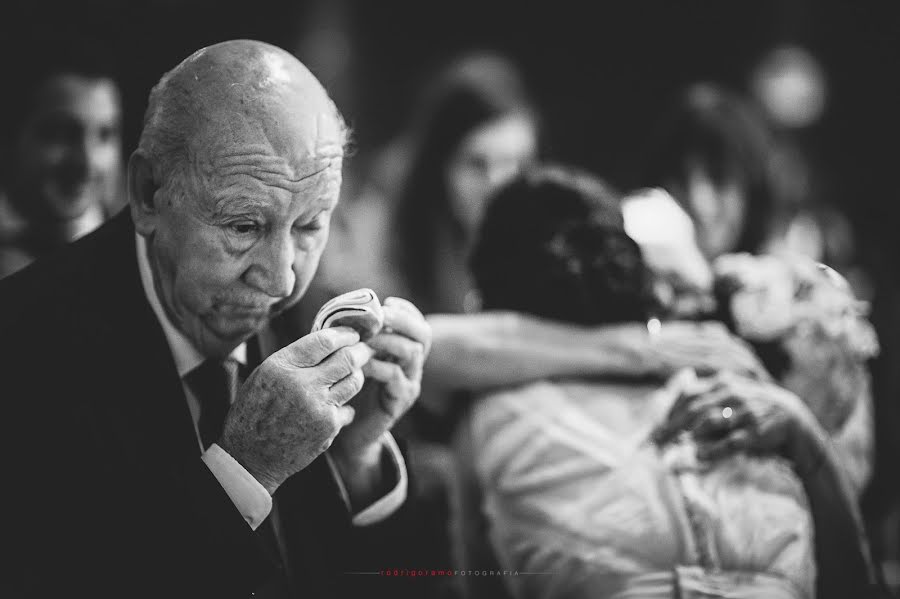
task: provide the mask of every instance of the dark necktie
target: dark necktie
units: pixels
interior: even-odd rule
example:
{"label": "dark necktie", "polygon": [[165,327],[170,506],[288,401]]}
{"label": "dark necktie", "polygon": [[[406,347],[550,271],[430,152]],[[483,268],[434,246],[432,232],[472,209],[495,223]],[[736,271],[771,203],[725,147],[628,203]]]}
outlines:
{"label": "dark necktie", "polygon": [[239,383],[239,363],[235,360],[230,358],[223,361],[208,359],[190,373],[184,378],[200,404],[200,411],[198,425],[199,433],[204,450],[219,439],[221,435],[226,415],[231,404],[236,395]]}
{"label": "dark necktie", "polygon": [[[243,366],[231,357],[223,361],[209,359],[188,374],[184,379],[200,404],[198,427],[204,450],[220,438],[228,410],[235,398],[239,387],[252,370],[252,366]],[[273,511],[257,530],[257,534],[271,555],[279,560],[283,569],[287,563],[284,545],[276,529],[279,527],[277,507],[273,500]],[[256,591],[256,596],[266,599],[270,597],[277,598],[288,596],[287,570],[282,570],[283,574]],[[258,364],[260,360],[257,343],[248,343],[248,360]]]}

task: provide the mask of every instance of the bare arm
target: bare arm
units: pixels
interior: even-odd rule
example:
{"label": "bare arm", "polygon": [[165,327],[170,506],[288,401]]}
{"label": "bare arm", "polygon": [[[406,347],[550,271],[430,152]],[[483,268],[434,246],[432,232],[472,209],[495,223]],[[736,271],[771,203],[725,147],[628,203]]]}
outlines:
{"label": "bare arm", "polygon": [[684,431],[689,431],[698,445],[698,459],[712,461],[733,453],[746,452],[761,455],[778,455],[790,461],[805,489],[815,529],[814,538],[817,569],[817,596],[823,598],[870,597],[878,586],[878,575],[872,563],[856,500],[855,491],[845,473],[830,435],[821,427],[816,417],[803,401],[793,393],[777,386],[726,375],[703,381],[694,389],[683,392],[673,405],[665,422],[653,435],[658,444],[666,444]]}
{"label": "bare arm", "polygon": [[806,451],[811,457],[805,461],[812,462],[814,466],[804,466],[802,461],[795,461],[795,467],[805,488],[815,528],[815,550],[819,574],[817,584],[818,589],[817,596],[826,599],[830,597],[873,596],[880,585],[878,575],[872,560],[856,500],[856,490],[840,466],[839,452],[825,432],[818,429],[815,422],[806,422],[805,433],[798,434],[810,448]]}
{"label": "bare arm", "polygon": [[861,496],[870,478],[873,466],[874,456],[874,442],[873,399],[870,384],[867,378],[855,401],[855,405],[850,415],[841,428],[832,434],[834,450],[841,462],[843,469],[855,492],[857,497]]}
{"label": "bare arm", "polygon": [[676,322],[664,324],[659,335],[652,339],[644,323],[631,323],[592,327],[585,327],[542,319],[512,312],[487,312],[476,314],[436,314],[426,317],[433,330],[433,347],[426,365],[424,382],[432,388],[474,390],[522,383],[538,379],[568,376],[665,376],[681,368],[692,367],[702,372],[724,369],[745,373],[761,374],[763,370],[750,349],[732,336],[719,323],[700,323]]}

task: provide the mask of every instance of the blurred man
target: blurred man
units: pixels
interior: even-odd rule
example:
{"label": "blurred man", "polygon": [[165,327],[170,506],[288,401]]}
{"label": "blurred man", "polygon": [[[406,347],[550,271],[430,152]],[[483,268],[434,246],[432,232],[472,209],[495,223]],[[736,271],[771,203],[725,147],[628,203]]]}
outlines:
{"label": "blurred man", "polygon": [[418,397],[423,362],[430,346],[430,328],[412,303],[389,297],[384,303],[385,331],[363,344],[353,329],[335,327],[310,334],[282,328],[291,318],[280,318],[304,293],[318,265],[338,196],[346,131],[339,113],[317,80],[288,52],[258,42],[234,41],[199,50],[163,77],[151,93],[139,146],[127,166],[130,209],[56,256],[0,283],[0,375],[10,431],[3,435],[2,459],[7,483],[2,502],[5,519],[0,580],[14,596],[331,597],[355,596],[379,581],[359,574],[409,564],[413,533],[404,459],[388,430]]}
{"label": "blurred man", "polygon": [[115,199],[121,166],[121,100],[108,50],[88,40],[64,39],[40,45],[26,57],[7,55],[6,59],[18,61],[10,79],[15,85],[5,89],[0,108],[0,154],[2,158],[2,186],[5,197],[0,202],[0,277],[13,273],[38,258],[95,229],[103,222]]}

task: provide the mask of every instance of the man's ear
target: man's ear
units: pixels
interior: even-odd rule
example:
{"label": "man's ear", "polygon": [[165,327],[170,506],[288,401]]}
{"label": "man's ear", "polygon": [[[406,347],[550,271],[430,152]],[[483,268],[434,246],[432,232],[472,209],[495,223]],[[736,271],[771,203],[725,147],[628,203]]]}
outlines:
{"label": "man's ear", "polygon": [[130,208],[136,231],[145,237],[150,235],[155,231],[159,215],[158,207],[155,200],[159,185],[154,179],[152,166],[146,155],[139,149],[133,152],[129,160],[127,172],[127,183]]}

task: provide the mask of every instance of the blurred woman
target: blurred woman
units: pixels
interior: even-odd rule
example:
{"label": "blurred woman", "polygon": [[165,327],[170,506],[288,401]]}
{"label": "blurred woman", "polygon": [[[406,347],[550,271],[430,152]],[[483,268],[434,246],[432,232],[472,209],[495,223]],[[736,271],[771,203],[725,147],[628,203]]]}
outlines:
{"label": "blurred woman", "polygon": [[[665,189],[689,215],[696,244],[710,264],[727,253],[775,253],[785,256],[805,256],[833,267],[849,280],[857,297],[870,297],[869,285],[854,258],[852,233],[846,218],[811,195],[809,167],[801,154],[780,138],[762,113],[745,98],[710,83],[699,83],[688,88],[677,100],[654,141],[644,180]],[[857,369],[865,380],[846,427],[830,429],[846,457],[859,493],[869,481],[873,459],[873,401],[867,365],[861,363]],[[685,289],[688,297],[699,291],[683,284],[685,268],[671,264],[675,253],[644,251],[654,270],[666,269],[666,286]],[[625,223],[646,231],[641,240],[642,249],[648,250],[670,232],[662,220],[653,227],[653,214],[659,207],[651,206],[641,211],[641,224]],[[812,353],[797,352],[794,361],[799,363]],[[835,378],[843,374],[834,368]],[[807,374],[811,368],[799,369]]]}
{"label": "blurred woman", "polygon": [[[736,372],[757,372],[761,367],[757,359],[721,327],[699,327],[691,323],[673,324],[651,349],[644,328],[630,325],[615,328],[579,327],[509,311],[478,311],[479,300],[472,286],[466,260],[488,196],[538,155],[539,120],[513,65],[502,57],[484,53],[465,56],[440,73],[427,89],[407,131],[385,151],[358,194],[341,200],[314,287],[305,299],[310,324],[319,305],[336,293],[359,287],[370,287],[380,294],[406,297],[421,307],[433,329],[433,346],[425,368],[423,393],[414,411],[420,422],[410,434],[447,442],[461,394],[551,376],[578,374],[668,374],[686,365],[704,369],[712,359],[727,360]],[[645,357],[640,363],[631,359],[639,348]]]}
{"label": "blurred woman", "polygon": [[395,255],[406,272],[412,294],[435,312],[458,312],[473,308],[466,279],[466,257],[488,198],[495,189],[515,176],[537,153],[537,122],[533,111],[511,66],[494,57],[483,56],[465,61],[454,67],[435,88],[419,122],[414,155],[397,207],[397,226],[398,242]]}
{"label": "blurred woman", "polygon": [[845,216],[819,196],[822,190],[814,184],[815,175],[807,159],[787,138],[779,134],[757,106],[739,95],[710,83],[699,83],[690,87],[676,100],[653,141],[641,183],[663,187],[676,198],[695,222],[698,246],[710,260],[724,253],[771,251],[798,253],[828,264],[845,274],[864,297],[868,295],[868,285],[856,262],[853,233]]}
{"label": "blurred woman", "polygon": [[722,254],[741,251],[754,252],[759,250],[766,239],[776,205],[782,192],[770,162],[777,147],[776,141],[762,115],[740,97],[711,84],[704,83],[692,86],[679,98],[653,142],[652,150],[643,179],[645,183],[666,189],[694,220],[698,245],[708,258],[714,258]]}
{"label": "blurred woman", "polygon": [[498,55],[478,53],[460,58],[439,74],[424,93],[406,133],[387,150],[358,198],[352,198],[345,216],[346,228],[335,245],[343,245],[354,260],[332,260],[343,272],[330,272],[333,278],[377,281],[380,292],[411,298],[424,312],[461,312],[474,307],[465,263],[470,243],[480,221],[486,199],[495,188],[517,174],[522,167],[536,157],[538,149],[538,122],[514,65]]}
{"label": "blurred woman", "polygon": [[[727,375],[702,381],[687,370],[663,385],[648,379],[573,377],[551,379],[489,391],[477,403],[469,421],[468,450],[482,490],[490,540],[503,569],[540,575],[504,578],[515,597],[686,597],[799,598],[818,597],[864,596],[872,577],[854,507],[853,494],[829,448],[828,437],[801,399],[772,384]],[[653,278],[637,245],[625,232],[614,195],[601,183],[566,171],[543,169],[529,172],[500,191],[489,208],[473,257],[473,272],[486,309],[505,309],[590,326],[645,321],[652,336],[665,325],[651,319],[660,308],[653,293]],[[756,453],[757,457],[735,454],[732,450]]]}

